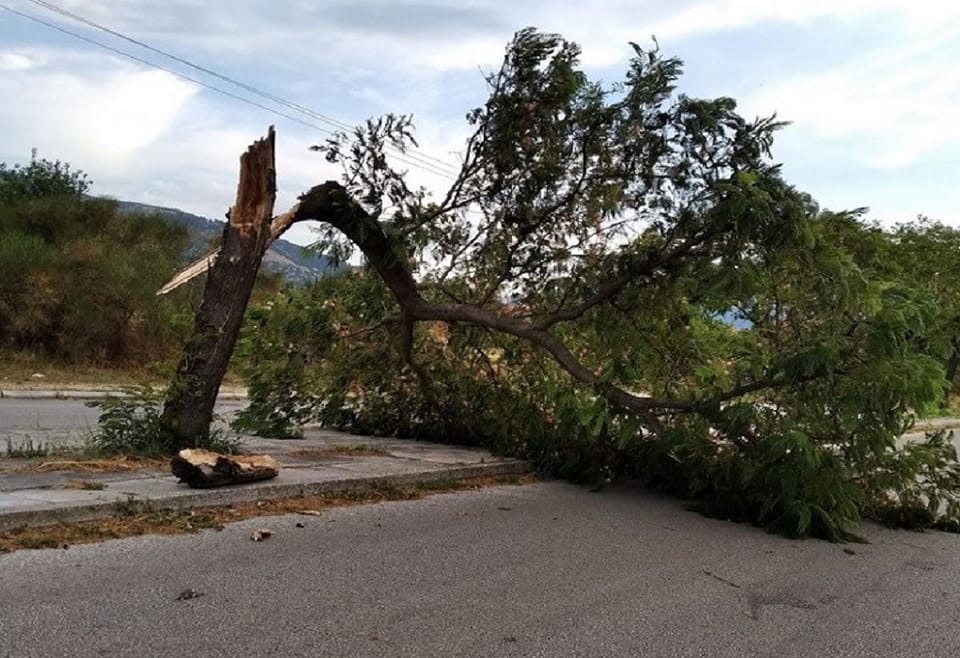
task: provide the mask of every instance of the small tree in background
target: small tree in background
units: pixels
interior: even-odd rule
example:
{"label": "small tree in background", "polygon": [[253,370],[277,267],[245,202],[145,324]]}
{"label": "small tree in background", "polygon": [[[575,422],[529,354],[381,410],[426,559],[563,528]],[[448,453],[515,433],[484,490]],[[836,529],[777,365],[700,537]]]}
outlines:
{"label": "small tree in background", "polygon": [[4,163],[0,163],[0,203],[8,204],[20,201],[62,196],[81,197],[88,191],[91,184],[85,172],[72,170],[70,165],[64,162],[37,158],[37,151],[35,148],[31,153],[30,163],[26,165],[15,164],[10,168]]}
{"label": "small tree in background", "polygon": [[936,310],[935,318],[923,333],[928,351],[943,362],[945,370],[945,393],[942,405],[948,404],[951,394],[956,394],[956,382],[960,360],[960,230],[922,217],[916,223],[899,225],[889,236],[890,244],[886,254],[898,267],[897,276],[908,285],[928,296]]}

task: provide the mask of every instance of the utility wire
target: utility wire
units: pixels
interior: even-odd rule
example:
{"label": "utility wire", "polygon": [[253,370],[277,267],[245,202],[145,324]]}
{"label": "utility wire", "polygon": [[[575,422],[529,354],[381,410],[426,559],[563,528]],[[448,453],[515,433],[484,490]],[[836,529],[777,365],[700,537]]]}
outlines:
{"label": "utility wire", "polygon": [[228,97],[247,103],[297,122],[305,126],[313,128],[329,134],[334,134],[334,131],[304,121],[296,117],[284,113],[246,98],[221,89],[202,81],[160,65],[154,63],[90,38],[84,36],[12,8],[4,4],[0,4],[0,8],[50,28],[147,66],[160,70]]}
{"label": "utility wire", "polygon": [[[228,83],[329,125],[333,126],[339,130],[350,132],[354,129],[350,124],[314,110],[208,68],[129,36],[97,22],[58,6],[45,0],[27,0],[38,6],[106,33]],[[424,153],[402,152],[403,156],[437,169],[448,169],[450,174],[457,174],[457,168],[448,162]]]}
{"label": "utility wire", "polygon": [[[302,125],[329,135],[336,135],[335,131],[323,127],[277,109],[228,91],[203,81],[155,63],[91,38],[85,36],[26,13],[17,10],[5,4],[0,3],[0,8],[26,19],[103,49],[144,65],[160,70],[224,96],[253,106]],[[392,155],[398,161],[448,179],[452,179],[452,175],[446,171],[434,168],[424,163],[408,159],[403,155]]]}

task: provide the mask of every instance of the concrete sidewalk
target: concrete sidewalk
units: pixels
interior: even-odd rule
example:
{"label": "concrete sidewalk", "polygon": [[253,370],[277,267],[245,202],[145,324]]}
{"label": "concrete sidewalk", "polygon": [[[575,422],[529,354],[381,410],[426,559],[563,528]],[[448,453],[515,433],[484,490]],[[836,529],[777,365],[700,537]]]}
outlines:
{"label": "concrete sidewalk", "polygon": [[[230,504],[368,488],[372,486],[439,482],[466,478],[520,474],[528,472],[528,465],[521,461],[496,457],[486,450],[441,445],[417,441],[357,436],[308,428],[303,440],[281,440],[244,437],[244,447],[248,452],[272,454],[283,467],[277,479],[213,489],[192,489],[178,482],[168,471],[152,470],[94,473],[77,470],[26,472],[23,466],[45,460],[0,459],[0,530],[25,525],[40,525],[110,516],[118,510],[117,504],[132,500],[150,504],[156,508],[182,508]],[[94,489],[70,488],[71,481],[89,482]]]}

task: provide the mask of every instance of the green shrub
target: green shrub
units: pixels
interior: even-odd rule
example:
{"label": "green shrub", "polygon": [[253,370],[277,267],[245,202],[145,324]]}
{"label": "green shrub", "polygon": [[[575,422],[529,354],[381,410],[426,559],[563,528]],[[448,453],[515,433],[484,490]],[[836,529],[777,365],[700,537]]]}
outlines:
{"label": "green shrub", "polygon": [[[175,440],[161,421],[163,396],[149,387],[137,389],[128,389],[125,397],[114,397],[90,402],[86,404],[101,410],[96,428],[87,439],[87,447],[97,453],[107,455],[134,455],[146,457],[165,457],[176,453],[179,449]],[[227,436],[221,429],[213,429],[206,440],[198,440],[193,447],[206,449],[226,454],[236,454],[242,445],[239,439]]]}

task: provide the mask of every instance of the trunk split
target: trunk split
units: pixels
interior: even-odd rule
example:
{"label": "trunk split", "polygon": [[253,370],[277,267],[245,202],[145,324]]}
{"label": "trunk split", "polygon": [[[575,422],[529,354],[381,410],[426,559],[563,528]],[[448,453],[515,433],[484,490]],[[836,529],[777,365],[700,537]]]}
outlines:
{"label": "trunk split", "polygon": [[202,302],[196,314],[193,334],[186,342],[176,374],[163,410],[163,422],[170,433],[171,445],[177,448],[196,446],[208,438],[214,406],[220,385],[227,368],[263,255],[270,241],[270,229],[276,193],[275,150],[275,134],[272,126],[265,137],[252,144],[241,157],[239,181],[236,201],[229,213],[229,220],[224,229],[220,253],[209,269]]}

